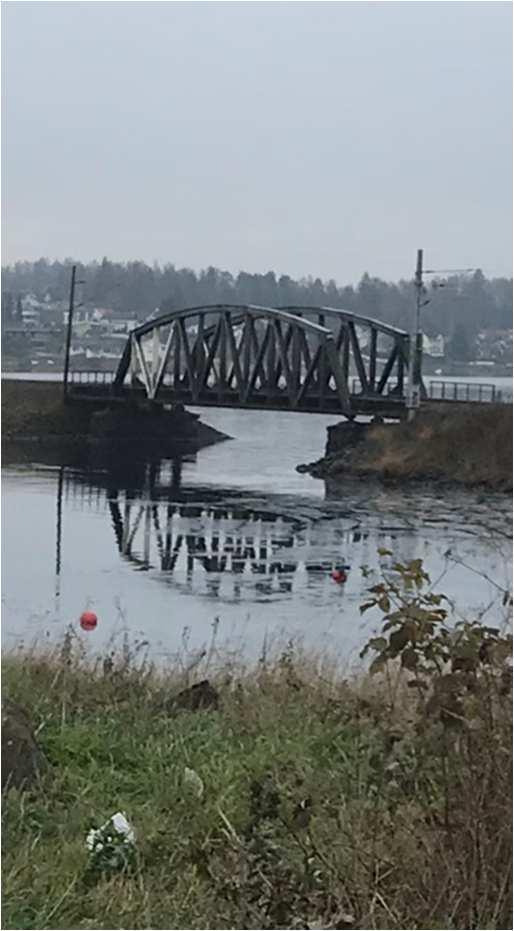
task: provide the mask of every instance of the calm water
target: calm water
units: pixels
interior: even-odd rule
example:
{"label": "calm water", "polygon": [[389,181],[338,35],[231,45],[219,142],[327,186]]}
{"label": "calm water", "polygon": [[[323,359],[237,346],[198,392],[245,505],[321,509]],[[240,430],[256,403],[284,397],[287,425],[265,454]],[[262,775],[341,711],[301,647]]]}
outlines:
{"label": "calm water", "polygon": [[[360,567],[378,565],[377,547],[389,547],[400,560],[422,557],[439,590],[454,598],[460,613],[497,621],[502,589],[511,588],[510,499],[501,495],[420,489],[392,490],[367,482],[349,481],[337,501],[326,499],[324,482],[295,472],[295,465],[318,458],[324,447],[327,425],[337,420],[328,416],[202,409],[202,419],[235,438],[207,449],[186,460],[130,464],[115,457],[101,468],[43,465],[12,465],[3,470],[2,577],[3,647],[58,638],[69,624],[95,649],[117,641],[127,630],[132,640],[147,640],[154,655],[174,654],[186,647],[192,654],[208,645],[215,625],[218,642],[254,657],[264,646],[293,637],[351,658],[378,623],[372,612],[361,618],[359,611],[367,585]],[[98,614],[100,624],[93,633],[81,633],[77,618],[88,606]],[[330,577],[332,567],[350,565],[347,583],[338,586]]]}

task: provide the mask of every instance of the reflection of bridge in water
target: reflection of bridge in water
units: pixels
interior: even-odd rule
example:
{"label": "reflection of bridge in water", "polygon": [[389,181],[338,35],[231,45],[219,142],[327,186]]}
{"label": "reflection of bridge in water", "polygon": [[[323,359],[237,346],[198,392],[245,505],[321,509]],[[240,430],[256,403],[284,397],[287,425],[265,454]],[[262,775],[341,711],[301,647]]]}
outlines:
{"label": "reflection of bridge in water", "polygon": [[120,556],[140,570],[162,573],[170,583],[182,589],[238,600],[244,596],[275,597],[292,592],[296,577],[303,575],[303,585],[331,584],[330,575],[332,570],[348,565],[352,545],[366,540],[368,535],[355,522],[345,530],[320,516],[316,519],[299,518],[284,510],[281,514],[269,506],[261,507],[242,501],[241,493],[228,492],[219,503],[220,492],[211,488],[180,488],[180,463],[176,461],[146,467],[142,487],[124,484],[120,477],[109,474],[86,480],[84,476],[68,476],[66,483],[66,500],[79,507],[99,512],[109,511],[116,545]]}

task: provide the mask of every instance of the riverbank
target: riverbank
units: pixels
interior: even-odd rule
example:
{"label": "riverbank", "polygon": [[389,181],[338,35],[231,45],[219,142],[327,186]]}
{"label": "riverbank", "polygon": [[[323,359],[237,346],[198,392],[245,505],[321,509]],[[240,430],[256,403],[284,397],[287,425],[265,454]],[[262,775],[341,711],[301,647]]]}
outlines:
{"label": "riverbank", "polygon": [[184,410],[148,412],[135,408],[96,408],[87,404],[64,404],[62,396],[62,384],[54,382],[2,380],[2,444],[16,444],[18,448],[36,442],[52,445],[88,443],[94,445],[111,442],[132,444],[136,441],[140,452],[142,444],[156,441],[162,455],[195,451],[203,447],[227,439],[226,435],[202,422],[197,415]]}
{"label": "riverbank", "polygon": [[[393,635],[369,642],[383,674],[348,679],[327,661],[288,646],[272,661],[264,656],[253,670],[242,669],[234,659],[208,654],[188,675],[186,662],[159,673],[142,659],[141,646],[88,661],[73,632],[57,651],[48,654],[18,653],[3,659],[3,774],[24,735],[40,774],[22,791],[11,786],[3,804],[3,928],[378,928],[511,928],[511,701],[503,663],[512,644],[490,629],[463,626],[458,644],[444,639],[437,605],[423,600],[416,622],[395,621]],[[102,827],[115,812],[123,812],[136,838],[128,847],[111,829],[109,846],[93,854],[85,844],[89,830]],[[432,634],[410,640],[420,625],[420,611],[434,613]],[[418,578],[419,564],[402,568],[404,582]],[[393,593],[388,586],[370,596],[378,604]],[[454,669],[450,675],[437,672],[440,661]],[[416,674],[413,656],[426,657]]]}
{"label": "riverbank", "polygon": [[469,487],[482,486],[501,491],[512,491],[512,405],[436,404],[423,406],[413,422],[370,424],[344,422],[328,428],[328,437],[324,457],[316,462],[297,468],[327,481],[332,489],[347,476],[372,477],[394,482],[421,481],[447,482]]}

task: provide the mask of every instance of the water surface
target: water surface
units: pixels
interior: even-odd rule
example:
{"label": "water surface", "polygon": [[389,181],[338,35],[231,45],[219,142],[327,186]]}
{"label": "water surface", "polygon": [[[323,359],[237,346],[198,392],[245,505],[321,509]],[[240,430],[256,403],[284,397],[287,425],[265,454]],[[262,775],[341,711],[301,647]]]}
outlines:
{"label": "water surface", "polygon": [[[352,658],[380,620],[371,612],[362,618],[359,609],[370,581],[363,578],[361,566],[379,567],[378,547],[390,548],[399,560],[421,557],[439,589],[455,600],[461,614],[498,621],[502,591],[510,587],[510,499],[493,493],[439,490],[435,487],[386,488],[377,483],[350,479],[337,500],[327,499],[324,482],[295,472],[296,463],[317,459],[324,449],[326,427],[337,419],[323,415],[208,409],[200,412],[205,421],[235,438],[180,461],[131,462],[113,453],[110,462],[70,466],[66,459],[50,468],[41,456],[29,465],[13,464],[3,470],[2,589],[4,647],[59,638],[69,624],[93,649],[102,649],[128,632],[132,640],[145,640],[155,656],[206,650],[215,628],[218,643],[229,643],[232,650],[254,657],[267,645],[300,638],[308,645]],[[77,617],[89,606],[99,615],[99,625],[93,633],[81,633]],[[345,584],[334,583],[331,570],[349,565]]]}

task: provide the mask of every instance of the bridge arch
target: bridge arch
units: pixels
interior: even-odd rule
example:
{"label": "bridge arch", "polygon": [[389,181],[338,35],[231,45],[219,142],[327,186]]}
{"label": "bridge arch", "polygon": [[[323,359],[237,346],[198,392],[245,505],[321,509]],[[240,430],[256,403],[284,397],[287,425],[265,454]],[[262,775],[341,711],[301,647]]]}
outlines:
{"label": "bridge arch", "polygon": [[[393,392],[400,397],[404,396],[405,374],[409,367],[409,334],[402,329],[367,316],[363,316],[343,309],[321,306],[288,305],[280,308],[291,314],[315,320],[319,325],[329,328],[333,332],[337,351],[342,357],[343,369],[349,374],[352,361],[361,394],[371,398]],[[392,380],[396,387],[391,389]]]}
{"label": "bridge arch", "polygon": [[114,390],[120,393],[127,381],[151,400],[170,399],[188,404],[224,406],[241,406],[343,413],[350,416],[367,404],[371,407],[373,400],[405,400],[405,375],[409,365],[409,335],[405,331],[373,318],[332,307],[295,305],[276,308],[248,305],[216,304],[173,310],[143,323],[130,333],[114,379]]}
{"label": "bridge arch", "polygon": [[150,400],[164,400],[168,398],[188,404],[321,411],[352,414],[348,382],[332,331],[310,319],[290,313],[286,310],[255,305],[223,305],[202,306],[171,311],[138,326],[130,334],[114,378],[114,391],[122,391],[126,381],[142,390]]}

